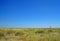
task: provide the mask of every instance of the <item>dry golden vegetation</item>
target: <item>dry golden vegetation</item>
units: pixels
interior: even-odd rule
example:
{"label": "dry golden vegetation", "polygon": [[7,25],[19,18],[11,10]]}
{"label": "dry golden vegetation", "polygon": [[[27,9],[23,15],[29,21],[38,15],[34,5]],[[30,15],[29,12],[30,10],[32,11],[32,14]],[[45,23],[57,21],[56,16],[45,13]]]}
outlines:
{"label": "dry golden vegetation", "polygon": [[60,41],[60,28],[0,28],[0,41]]}

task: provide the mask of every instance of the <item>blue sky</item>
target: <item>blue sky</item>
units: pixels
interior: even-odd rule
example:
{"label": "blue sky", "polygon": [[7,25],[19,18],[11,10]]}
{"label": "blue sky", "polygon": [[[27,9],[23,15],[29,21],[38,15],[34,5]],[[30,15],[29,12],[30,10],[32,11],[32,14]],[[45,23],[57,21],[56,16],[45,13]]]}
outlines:
{"label": "blue sky", "polygon": [[0,27],[50,27],[48,26],[56,27],[60,27],[60,0],[0,0]]}

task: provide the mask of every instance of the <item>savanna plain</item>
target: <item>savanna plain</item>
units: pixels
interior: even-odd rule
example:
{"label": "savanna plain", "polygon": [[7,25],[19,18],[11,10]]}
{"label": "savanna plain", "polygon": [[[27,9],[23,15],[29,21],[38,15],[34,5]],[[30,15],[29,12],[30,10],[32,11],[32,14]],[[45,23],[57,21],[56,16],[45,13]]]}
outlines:
{"label": "savanna plain", "polygon": [[0,41],[60,41],[60,28],[0,28]]}

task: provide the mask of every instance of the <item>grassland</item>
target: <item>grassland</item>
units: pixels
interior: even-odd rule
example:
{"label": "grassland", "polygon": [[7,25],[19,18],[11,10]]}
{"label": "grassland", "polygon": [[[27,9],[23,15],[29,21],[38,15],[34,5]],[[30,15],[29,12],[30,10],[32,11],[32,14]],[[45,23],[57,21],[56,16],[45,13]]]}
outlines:
{"label": "grassland", "polygon": [[0,28],[0,41],[60,41],[60,28]]}

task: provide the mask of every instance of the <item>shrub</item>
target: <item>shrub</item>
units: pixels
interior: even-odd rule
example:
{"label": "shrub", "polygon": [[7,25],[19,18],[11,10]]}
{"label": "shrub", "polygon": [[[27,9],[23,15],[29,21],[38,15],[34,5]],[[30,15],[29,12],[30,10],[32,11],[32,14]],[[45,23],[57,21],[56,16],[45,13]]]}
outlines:
{"label": "shrub", "polygon": [[4,37],[4,33],[2,32],[0,32],[0,38],[3,37]]}
{"label": "shrub", "polygon": [[48,32],[52,32],[54,31],[50,29],[49,31],[48,29]]}
{"label": "shrub", "polygon": [[17,32],[16,31],[15,36],[20,36],[25,34],[22,32]]}
{"label": "shrub", "polygon": [[44,31],[40,30],[39,30],[34,33],[44,33]]}
{"label": "shrub", "polygon": [[59,28],[57,32],[60,33],[60,29]]}
{"label": "shrub", "polygon": [[7,34],[11,34],[16,32],[13,30],[9,30],[8,29]]}

